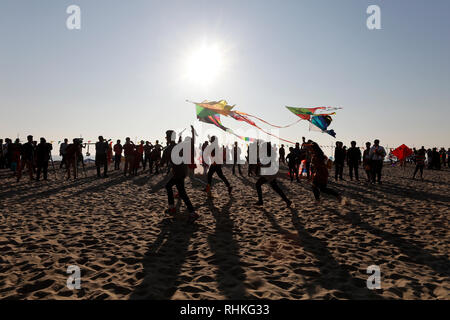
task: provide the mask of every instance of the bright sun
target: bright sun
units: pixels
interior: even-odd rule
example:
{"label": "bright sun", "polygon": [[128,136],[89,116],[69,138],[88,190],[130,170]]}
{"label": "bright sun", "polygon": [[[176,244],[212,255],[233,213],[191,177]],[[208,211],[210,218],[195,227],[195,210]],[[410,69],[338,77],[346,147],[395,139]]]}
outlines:
{"label": "bright sun", "polygon": [[221,74],[223,70],[224,64],[224,58],[221,50],[218,45],[204,45],[200,47],[195,49],[188,58],[187,65],[187,76],[190,81],[195,83],[200,84],[206,85],[217,79]]}

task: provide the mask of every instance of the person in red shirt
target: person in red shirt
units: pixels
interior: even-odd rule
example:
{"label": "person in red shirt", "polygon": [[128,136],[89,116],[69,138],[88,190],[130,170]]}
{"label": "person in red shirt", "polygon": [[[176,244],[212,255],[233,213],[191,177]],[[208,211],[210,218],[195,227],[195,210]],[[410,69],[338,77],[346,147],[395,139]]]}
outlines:
{"label": "person in red shirt", "polygon": [[120,166],[122,155],[123,148],[121,144],[121,140],[117,140],[117,142],[114,146],[113,151],[114,149],[114,156],[115,170],[120,170]]}

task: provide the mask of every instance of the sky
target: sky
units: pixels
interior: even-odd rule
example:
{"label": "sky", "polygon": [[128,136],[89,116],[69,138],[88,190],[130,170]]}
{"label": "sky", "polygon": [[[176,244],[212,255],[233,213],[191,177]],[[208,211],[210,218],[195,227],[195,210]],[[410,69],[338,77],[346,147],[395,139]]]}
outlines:
{"label": "sky", "polygon": [[[1,0],[0,5],[0,106],[1,118],[0,137],[23,138],[28,134],[56,141],[80,136],[93,141],[99,134],[112,139],[129,137],[133,139],[162,140],[167,129],[182,130],[192,124],[200,131],[201,127],[196,119],[194,106],[184,101],[226,100],[238,110],[256,115],[274,124],[285,125],[297,119],[283,106],[341,106],[331,126],[337,133],[336,139],[326,134],[308,131],[308,123],[302,122],[288,128],[279,130],[278,135],[290,141],[300,141],[303,136],[325,145],[333,145],[337,139],[348,145],[355,139],[359,145],[378,138],[384,146],[394,147],[404,143],[411,147],[429,146],[450,147],[450,131],[448,123],[450,114],[450,0],[425,1],[413,0],[380,1],[350,0],[273,1],[269,0],[221,1],[186,0],[180,1],[58,0]],[[381,30],[369,30],[366,25],[368,5],[378,5],[381,10]],[[66,8],[77,4],[81,10],[81,29],[68,30]],[[221,119],[224,125],[234,130],[247,129],[247,125],[231,119]],[[216,60],[210,63],[205,52],[214,54]]]}

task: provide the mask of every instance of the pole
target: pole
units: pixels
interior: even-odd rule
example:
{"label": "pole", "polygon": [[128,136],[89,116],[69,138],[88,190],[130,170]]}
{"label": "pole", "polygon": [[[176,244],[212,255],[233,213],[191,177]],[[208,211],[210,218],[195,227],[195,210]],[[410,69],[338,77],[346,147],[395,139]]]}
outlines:
{"label": "pole", "polygon": [[49,152],[50,154],[50,158],[53,170],[55,175],[55,179],[58,180],[58,178],[54,164],[54,163],[51,152]]}

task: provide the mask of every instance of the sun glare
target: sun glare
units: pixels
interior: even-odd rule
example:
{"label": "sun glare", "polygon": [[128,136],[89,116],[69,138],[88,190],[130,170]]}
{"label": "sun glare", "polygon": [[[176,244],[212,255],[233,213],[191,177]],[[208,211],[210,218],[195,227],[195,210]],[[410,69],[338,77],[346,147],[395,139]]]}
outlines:
{"label": "sun glare", "polygon": [[206,85],[216,80],[221,74],[223,70],[224,64],[224,58],[221,50],[218,45],[204,45],[199,48],[194,49],[188,58],[187,65],[187,76],[189,80],[194,83]]}

